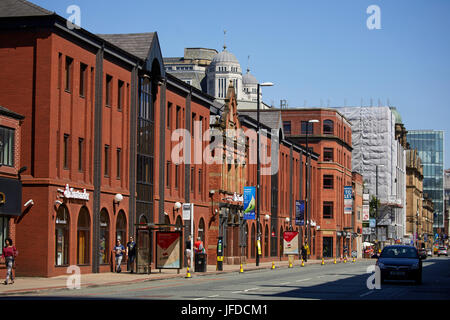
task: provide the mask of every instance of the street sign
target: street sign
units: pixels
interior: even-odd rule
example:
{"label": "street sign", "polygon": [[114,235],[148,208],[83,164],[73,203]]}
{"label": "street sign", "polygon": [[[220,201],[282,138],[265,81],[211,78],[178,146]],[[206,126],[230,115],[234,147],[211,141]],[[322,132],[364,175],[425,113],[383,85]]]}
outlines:
{"label": "street sign", "polygon": [[371,228],[375,228],[376,226],[376,219],[372,218],[373,219],[369,219],[369,227]]}
{"label": "street sign", "polygon": [[182,206],[182,219],[185,220],[190,220],[191,218],[191,203],[184,203]]}

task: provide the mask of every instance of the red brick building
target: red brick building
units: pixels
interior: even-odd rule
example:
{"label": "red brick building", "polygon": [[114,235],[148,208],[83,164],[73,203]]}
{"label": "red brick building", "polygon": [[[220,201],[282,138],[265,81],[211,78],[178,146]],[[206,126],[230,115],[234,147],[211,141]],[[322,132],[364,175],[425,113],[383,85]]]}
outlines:
{"label": "red brick building", "polygon": [[[234,87],[230,83],[221,116],[212,121],[211,128],[217,130],[218,134],[210,141],[215,142],[219,140],[223,143],[215,152],[218,162],[210,165],[209,176],[212,198],[212,210],[214,217],[209,233],[212,241],[217,241],[218,237],[223,238],[224,250],[224,263],[237,264],[246,262],[254,263],[258,252],[257,242],[258,236],[257,219],[247,220],[243,219],[243,190],[245,186],[257,186],[257,162],[256,158],[257,128],[257,115],[255,110],[238,110]],[[263,113],[260,120],[261,132],[261,171],[259,236],[261,243],[260,261],[271,261],[288,258],[283,253],[283,232],[289,230],[299,231],[299,246],[303,241],[304,228],[295,225],[295,200],[304,199],[305,187],[305,177],[304,170],[306,149],[284,139],[280,112],[272,114]],[[316,179],[318,154],[313,153],[312,169],[314,173],[312,179]],[[314,218],[315,213],[316,199],[313,195],[311,209]],[[216,257],[216,246],[211,246],[209,253]],[[215,263],[214,259],[209,259],[210,264]]]}
{"label": "red brick building", "polygon": [[[27,207],[22,206],[22,185],[20,181],[21,174],[26,168],[20,167],[21,147],[20,149],[21,129],[21,125],[24,117],[0,105],[0,237],[1,249],[4,248],[6,238],[10,238],[16,246],[16,224],[23,212],[26,212],[33,204],[26,199]],[[0,277],[4,277],[6,274],[4,263],[0,267]]]}
{"label": "red brick building", "polygon": [[[358,238],[357,227],[354,217],[354,210],[347,211],[348,215],[344,213],[344,186],[352,187],[353,181],[351,158],[352,160],[351,124],[336,109],[319,108],[303,108],[282,110],[283,127],[286,135],[298,144],[305,145],[308,132],[308,143],[311,148],[320,155],[318,163],[318,176],[317,183],[313,187],[318,196],[317,200],[320,213],[315,221],[315,229],[318,243],[317,252],[317,257],[342,257],[346,250],[348,255],[356,248],[353,239]],[[315,123],[310,123],[309,120],[319,120]]]}

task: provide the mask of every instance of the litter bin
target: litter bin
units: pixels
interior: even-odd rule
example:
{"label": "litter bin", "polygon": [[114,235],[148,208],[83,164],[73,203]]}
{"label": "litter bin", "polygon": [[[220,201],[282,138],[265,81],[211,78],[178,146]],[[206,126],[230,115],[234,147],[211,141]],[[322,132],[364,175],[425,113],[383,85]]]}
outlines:
{"label": "litter bin", "polygon": [[195,272],[206,272],[207,258],[207,254],[205,253],[196,253],[195,256]]}

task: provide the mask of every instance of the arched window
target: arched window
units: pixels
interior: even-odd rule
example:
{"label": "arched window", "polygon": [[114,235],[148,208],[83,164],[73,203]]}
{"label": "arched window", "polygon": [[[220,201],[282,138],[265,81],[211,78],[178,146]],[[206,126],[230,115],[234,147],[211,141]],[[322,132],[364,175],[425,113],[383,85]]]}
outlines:
{"label": "arched window", "polygon": [[266,225],[265,230],[265,237],[264,250],[264,254],[266,257],[269,256],[269,230],[268,225]]}
{"label": "arched window", "polygon": [[139,219],[139,224],[146,224],[148,223],[147,219],[145,215],[141,215]]}
{"label": "arched window", "polygon": [[82,265],[89,264],[90,260],[90,216],[87,208],[83,206],[80,210],[78,218],[77,233],[77,264]]}
{"label": "arched window", "polygon": [[123,211],[124,210],[120,210],[118,214],[117,220],[116,223],[116,237],[115,241],[118,241],[116,240],[120,239],[122,244],[126,243],[127,241],[126,235],[127,233],[127,224],[125,214]]}
{"label": "arched window", "polygon": [[333,134],[334,132],[334,122],[331,120],[324,120],[323,123],[323,134]]}
{"label": "arched window", "polygon": [[56,218],[55,229],[55,266],[68,265],[69,263],[69,255],[68,251],[69,245],[69,232],[70,222],[68,209],[65,205],[61,205],[58,209]]}
{"label": "arched window", "polygon": [[99,260],[100,264],[107,264],[109,260],[109,247],[110,237],[109,233],[110,229],[110,222],[109,215],[106,209],[102,209],[100,213],[100,247]]}
{"label": "arched window", "polygon": [[204,220],[202,217],[199,222],[198,229],[198,237],[200,237],[202,242],[203,242],[204,247],[206,248],[205,235],[205,225]]}
{"label": "arched window", "polygon": [[256,233],[255,226],[256,225],[252,224],[251,235],[251,257],[254,258],[256,257]]}

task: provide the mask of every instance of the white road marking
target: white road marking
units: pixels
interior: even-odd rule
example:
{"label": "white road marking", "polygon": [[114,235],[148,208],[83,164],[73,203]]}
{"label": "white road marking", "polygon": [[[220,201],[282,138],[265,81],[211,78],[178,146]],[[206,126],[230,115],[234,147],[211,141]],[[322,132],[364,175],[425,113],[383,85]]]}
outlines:
{"label": "white road marking", "polygon": [[359,296],[362,297],[366,296],[375,292],[374,290],[367,292]]}
{"label": "white road marking", "polygon": [[193,299],[196,300],[200,300],[210,298],[218,297],[220,295],[214,295],[210,296],[204,297]]}
{"label": "white road marking", "polygon": [[307,279],[296,280],[296,282],[299,282],[311,280],[311,278],[305,278]]}
{"label": "white road marking", "polygon": [[284,283],[280,283],[280,285],[286,285],[292,283],[290,282],[286,282]]}

